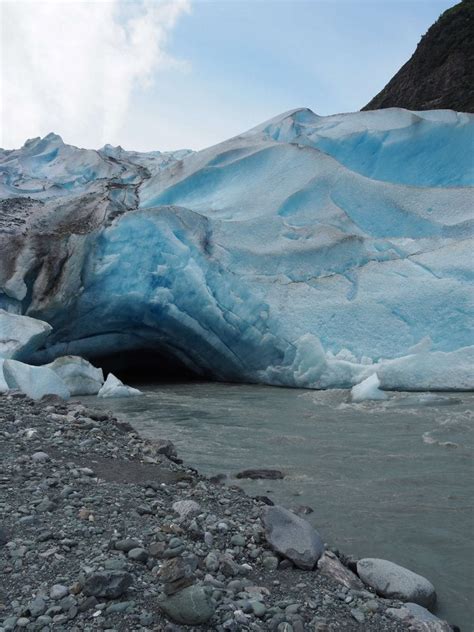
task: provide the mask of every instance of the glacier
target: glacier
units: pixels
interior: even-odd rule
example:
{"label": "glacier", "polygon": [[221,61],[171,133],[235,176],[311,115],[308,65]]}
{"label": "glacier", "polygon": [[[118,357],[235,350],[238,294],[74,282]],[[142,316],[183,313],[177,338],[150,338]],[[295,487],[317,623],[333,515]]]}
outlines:
{"label": "glacier", "polygon": [[474,116],[445,110],[414,112],[396,108],[322,117],[307,109],[292,110],[224,142],[201,151],[137,153],[107,146],[98,151],[73,148],[53,134],[26,142],[22,149],[0,150],[0,309],[44,320],[54,328],[42,346],[26,360],[41,365],[61,356],[79,355],[91,360],[144,349],[207,378],[310,388],[351,388],[376,373],[382,389],[428,390],[473,389],[472,201]]}

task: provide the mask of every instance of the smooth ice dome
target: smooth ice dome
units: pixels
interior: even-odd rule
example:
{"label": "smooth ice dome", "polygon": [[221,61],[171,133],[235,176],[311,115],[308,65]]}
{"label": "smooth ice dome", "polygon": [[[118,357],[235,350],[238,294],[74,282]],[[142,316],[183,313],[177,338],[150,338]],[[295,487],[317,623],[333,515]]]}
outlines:
{"label": "smooth ice dome", "polygon": [[70,398],[70,393],[64,381],[53,371],[46,367],[41,367],[31,366],[15,360],[5,360],[3,363],[3,370],[4,378],[10,390],[18,390],[33,399],[37,400],[46,395],[56,395],[64,399]]}
{"label": "smooth ice dome", "polygon": [[103,385],[98,392],[98,397],[104,398],[113,397],[125,397],[141,395],[142,393],[138,389],[130,387],[125,385],[117,378],[110,372],[107,379]]}
{"label": "smooth ice dome", "polygon": [[368,400],[382,400],[387,399],[387,395],[380,388],[380,381],[376,373],[374,373],[351,389],[351,398],[353,402],[360,402]]}
{"label": "smooth ice dome", "polygon": [[353,387],[377,372],[383,390],[473,389],[472,205],[474,116],[450,111],[412,112],[396,109],[321,117],[304,108],[288,112],[232,139],[198,152],[143,155],[108,146],[97,152],[69,147],[56,138],[36,139],[19,150],[0,154],[1,191],[4,198],[0,220],[0,307],[46,320],[55,328],[33,360],[44,364],[60,356],[74,354],[92,359],[135,350],[157,351],[163,363],[179,363],[203,377],[314,388]]}
{"label": "smooth ice dome", "polygon": [[64,382],[69,390],[71,395],[96,395],[102,387],[104,380],[102,369],[95,367],[85,359],[75,356],[62,356],[46,366],[57,374]]}
{"label": "smooth ice dome", "polygon": [[33,318],[10,313],[0,308],[0,358],[11,358],[21,360],[26,359],[43,344],[53,328],[47,323]]}

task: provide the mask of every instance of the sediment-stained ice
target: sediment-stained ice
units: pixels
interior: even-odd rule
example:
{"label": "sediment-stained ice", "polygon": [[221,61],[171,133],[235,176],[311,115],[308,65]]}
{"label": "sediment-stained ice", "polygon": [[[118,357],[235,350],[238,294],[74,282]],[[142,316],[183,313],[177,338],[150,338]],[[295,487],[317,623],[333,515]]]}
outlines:
{"label": "sediment-stained ice", "polygon": [[[5,197],[1,218],[0,307],[47,320],[55,329],[33,361],[44,364],[61,355],[75,354],[90,358],[137,349],[152,350],[182,363],[202,376],[313,388],[352,387],[377,372],[383,389],[473,389],[472,197],[473,165],[469,148],[473,141],[474,116],[450,111],[416,112],[392,109],[321,118],[308,110],[294,110],[229,140],[199,152],[157,156],[158,163],[151,169],[153,158],[107,146],[98,152],[58,146],[57,137],[33,141],[42,151],[26,146],[0,159]],[[59,149],[51,169],[43,163],[55,148]],[[35,189],[33,178],[41,179],[42,187]],[[36,169],[32,154],[42,165]]]}

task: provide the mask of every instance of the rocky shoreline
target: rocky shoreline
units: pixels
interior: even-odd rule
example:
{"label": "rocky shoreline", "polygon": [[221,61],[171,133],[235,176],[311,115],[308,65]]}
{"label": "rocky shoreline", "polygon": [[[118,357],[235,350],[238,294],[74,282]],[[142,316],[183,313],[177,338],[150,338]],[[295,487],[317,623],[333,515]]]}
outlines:
{"label": "rocky shoreline", "polygon": [[[305,632],[354,631],[378,632],[411,630],[445,632],[454,629],[415,605],[380,597],[356,575],[359,565],[336,551],[316,551],[321,544],[306,528],[304,520],[278,507],[267,508],[265,499],[251,499],[239,488],[208,479],[180,462],[170,441],[145,441],[128,425],[105,413],[94,411],[77,402],[64,402],[53,396],[37,402],[17,393],[0,395],[0,567],[3,575],[0,590],[0,632],[15,630],[122,631],[174,631],[185,630]],[[298,541],[308,537],[308,549],[298,553]],[[313,561],[306,553],[315,547],[316,568]]]}

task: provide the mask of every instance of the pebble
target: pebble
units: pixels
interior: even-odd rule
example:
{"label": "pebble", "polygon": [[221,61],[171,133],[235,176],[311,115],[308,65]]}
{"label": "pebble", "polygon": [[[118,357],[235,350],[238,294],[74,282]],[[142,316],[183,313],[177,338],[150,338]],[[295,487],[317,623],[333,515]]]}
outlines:
{"label": "pebble", "polygon": [[138,547],[132,549],[128,551],[128,558],[134,561],[142,562],[146,562],[148,558],[148,554],[146,550],[142,548]]}
{"label": "pebble", "polygon": [[40,451],[33,453],[31,457],[32,461],[36,463],[42,463],[49,460],[50,459],[49,455],[46,452]]}
{"label": "pebble", "polygon": [[350,613],[353,618],[359,623],[364,623],[365,621],[365,616],[363,612],[361,610],[357,609],[351,609]]}
{"label": "pebble", "polygon": [[56,584],[51,587],[49,595],[52,600],[57,600],[61,599],[69,594],[69,591],[67,587],[63,585],[59,584]]}

